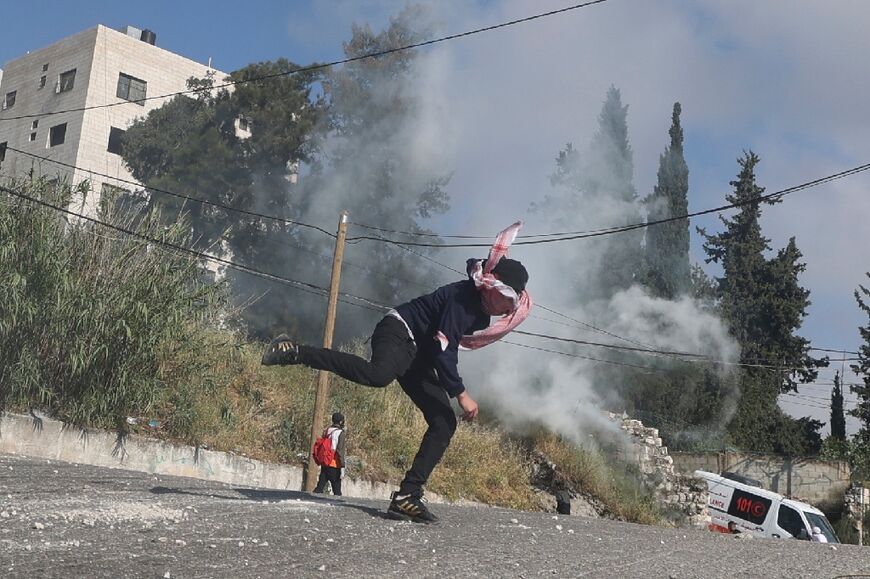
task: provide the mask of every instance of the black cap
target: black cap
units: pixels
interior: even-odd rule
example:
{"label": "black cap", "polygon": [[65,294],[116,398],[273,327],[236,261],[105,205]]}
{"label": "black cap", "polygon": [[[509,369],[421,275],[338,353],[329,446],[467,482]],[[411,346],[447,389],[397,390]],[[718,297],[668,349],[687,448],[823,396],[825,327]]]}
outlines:
{"label": "black cap", "polygon": [[491,271],[505,284],[509,286],[519,294],[524,290],[529,278],[527,270],[519,261],[504,257],[496,265]]}
{"label": "black cap", "polygon": [[345,418],[343,414],[339,412],[336,412],[332,414],[332,424],[337,425],[342,424],[345,422]]}

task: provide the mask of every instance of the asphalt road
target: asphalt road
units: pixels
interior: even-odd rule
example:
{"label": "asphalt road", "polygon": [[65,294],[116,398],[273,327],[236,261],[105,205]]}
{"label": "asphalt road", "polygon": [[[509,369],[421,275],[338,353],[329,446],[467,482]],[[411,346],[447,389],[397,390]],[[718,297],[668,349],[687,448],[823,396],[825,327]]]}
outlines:
{"label": "asphalt road", "polygon": [[841,576],[870,576],[870,548],[779,540],[743,540],[699,530],[655,528],[612,521],[476,507],[432,506],[443,521],[434,527],[395,522],[384,517],[385,502],[324,498],[297,492],[248,489],[189,479],[165,477],[0,454],[0,577],[451,577],[700,577],[831,578]]}

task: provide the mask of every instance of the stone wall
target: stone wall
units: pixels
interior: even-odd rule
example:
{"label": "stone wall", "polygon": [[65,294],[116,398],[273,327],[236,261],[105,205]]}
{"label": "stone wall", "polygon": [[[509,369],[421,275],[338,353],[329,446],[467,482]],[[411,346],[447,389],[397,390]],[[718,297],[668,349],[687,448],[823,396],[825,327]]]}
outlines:
{"label": "stone wall", "polygon": [[[867,545],[867,534],[870,529],[866,529],[863,523],[867,509],[868,504],[870,504],[870,488],[866,488],[859,483],[853,483],[847,489],[844,496],[844,516],[848,520],[852,530],[856,536],[861,536],[857,544],[862,545]],[[845,537],[840,537],[842,541]]]}
{"label": "stone wall", "polygon": [[658,429],[645,427],[641,421],[630,419],[622,415],[608,413],[608,418],[619,425],[620,429],[628,435],[629,443],[621,448],[621,458],[628,463],[637,465],[643,484],[652,491],[656,500],[666,517],[678,524],[705,525],[710,521],[706,511],[707,497],[707,487],[705,482],[680,473],[674,467],[674,461],[659,436]]}
{"label": "stone wall", "polygon": [[731,471],[759,481],[764,488],[788,496],[797,498],[813,504],[839,504],[850,482],[850,468],[846,461],[823,461],[805,458],[790,458],[780,456],[733,452],[684,453],[676,452],[672,454],[675,470],[683,475],[690,475],[696,470],[704,470],[718,474],[725,471]]}

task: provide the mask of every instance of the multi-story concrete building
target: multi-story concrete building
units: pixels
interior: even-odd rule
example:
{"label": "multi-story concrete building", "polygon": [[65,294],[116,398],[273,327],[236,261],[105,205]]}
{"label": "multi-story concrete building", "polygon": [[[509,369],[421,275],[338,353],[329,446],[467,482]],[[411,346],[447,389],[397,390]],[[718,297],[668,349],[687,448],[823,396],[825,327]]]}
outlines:
{"label": "multi-story concrete building", "polygon": [[186,81],[191,77],[201,78],[213,73],[217,82],[226,78],[225,74],[156,46],[154,32],[127,27],[121,32],[99,25],[7,63],[0,82],[0,176],[23,175],[31,171],[52,178],[63,178],[74,184],[89,181],[88,193],[74,200],[72,210],[89,215],[96,215],[101,192],[115,187],[131,191],[137,187],[105,176],[133,180],[117,151],[125,131],[135,119],[166,103],[168,99],[154,99],[150,97],[186,90]]}

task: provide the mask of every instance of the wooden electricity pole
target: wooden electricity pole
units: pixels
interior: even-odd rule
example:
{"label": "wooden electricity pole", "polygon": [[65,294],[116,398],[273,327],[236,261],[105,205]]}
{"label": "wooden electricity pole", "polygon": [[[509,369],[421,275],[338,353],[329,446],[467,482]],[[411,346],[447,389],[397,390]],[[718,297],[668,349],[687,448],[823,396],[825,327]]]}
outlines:
{"label": "wooden electricity pole", "polygon": [[[332,346],[342,263],[345,244],[348,216],[345,210],[340,217],[336,239],[331,279],[323,341],[323,347],[328,349]],[[312,451],[315,442],[322,432],[329,384],[329,375],[327,371],[319,370],[313,414],[307,466],[304,479],[304,490],[309,492],[314,490],[319,473],[318,467],[314,461]]]}

